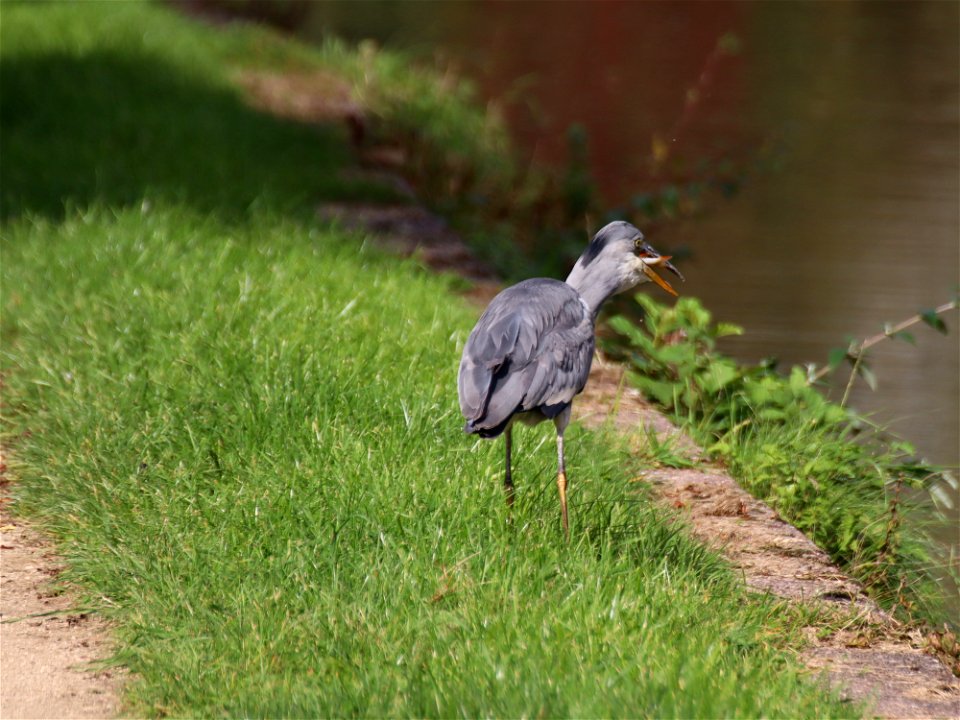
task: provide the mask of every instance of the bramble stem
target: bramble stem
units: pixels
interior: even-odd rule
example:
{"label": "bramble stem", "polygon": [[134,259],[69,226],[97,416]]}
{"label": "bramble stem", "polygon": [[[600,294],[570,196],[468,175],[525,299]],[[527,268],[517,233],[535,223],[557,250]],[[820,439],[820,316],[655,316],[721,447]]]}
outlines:
{"label": "bramble stem", "polygon": [[[883,332],[870,337],[859,344],[855,354],[857,362],[863,352],[882,341],[889,338],[922,321],[925,314],[919,313],[887,329]],[[958,307],[958,301],[954,300],[939,306],[933,310],[933,315],[939,315]],[[808,380],[808,384],[812,384],[827,375],[832,369],[828,364],[820,369]]]}

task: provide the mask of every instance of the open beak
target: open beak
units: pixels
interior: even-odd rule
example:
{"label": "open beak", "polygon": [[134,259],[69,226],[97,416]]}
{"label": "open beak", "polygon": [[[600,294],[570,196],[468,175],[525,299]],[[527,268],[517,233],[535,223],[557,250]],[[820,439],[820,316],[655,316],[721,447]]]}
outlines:
{"label": "open beak", "polygon": [[643,271],[648,277],[668,293],[674,296],[678,296],[678,294],[667,281],[654,271],[653,266],[661,266],[675,274],[682,280],[684,279],[681,273],[669,262],[672,256],[661,256],[654,258],[643,258]]}

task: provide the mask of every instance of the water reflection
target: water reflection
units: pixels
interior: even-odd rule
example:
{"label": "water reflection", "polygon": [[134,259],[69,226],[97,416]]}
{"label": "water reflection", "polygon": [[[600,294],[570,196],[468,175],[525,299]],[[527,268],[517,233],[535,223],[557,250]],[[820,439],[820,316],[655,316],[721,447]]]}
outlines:
{"label": "water reflection", "polygon": [[[582,122],[589,135],[592,167],[608,203],[620,203],[663,182],[664,170],[680,181],[730,165],[749,168],[765,157],[733,199],[713,204],[705,214],[664,224],[653,239],[658,246],[691,246],[696,258],[685,266],[687,291],[702,298],[718,317],[746,326],[747,334],[726,344],[726,351],[748,362],[775,355],[786,363],[825,360],[830,348],[879,331],[881,325],[943,302],[958,283],[960,217],[958,171],[958,5],[954,3],[535,3],[531,2],[399,3],[367,2],[312,5],[301,32],[319,37],[326,29],[356,39],[370,37],[429,56],[439,52],[477,80],[487,98],[508,98],[507,116],[521,144],[538,162],[563,163],[567,126]],[[916,347],[888,342],[873,353],[881,388],[875,393],[857,385],[851,401],[915,443],[930,460],[951,464],[960,463],[960,352],[956,313],[949,338],[919,329]],[[739,53],[716,51],[724,37],[736,37]],[[669,154],[666,168],[656,166],[657,138]]]}

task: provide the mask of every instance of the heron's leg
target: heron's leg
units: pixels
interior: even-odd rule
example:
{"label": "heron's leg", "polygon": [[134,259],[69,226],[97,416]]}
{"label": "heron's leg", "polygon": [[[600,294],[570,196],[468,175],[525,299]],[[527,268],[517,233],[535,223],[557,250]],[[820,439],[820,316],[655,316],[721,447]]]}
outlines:
{"label": "heron's leg", "polygon": [[505,465],[504,488],[507,505],[512,508],[514,502],[514,487],[512,478],[511,463],[512,437],[512,427],[508,426],[505,432]]}
{"label": "heron's leg", "polygon": [[564,463],[563,436],[562,432],[558,432],[557,437],[558,461],[558,475],[557,482],[561,505],[562,524],[565,537],[569,540],[569,528],[567,502],[567,490],[568,482],[565,471]]}
{"label": "heron's leg", "polygon": [[569,528],[567,502],[567,494],[568,482],[565,470],[564,448],[563,441],[564,434],[566,427],[569,422],[571,413],[571,406],[568,405],[566,409],[561,413],[554,420],[556,426],[557,434],[558,472],[557,482],[561,505],[562,524],[564,532],[565,538],[569,540]]}

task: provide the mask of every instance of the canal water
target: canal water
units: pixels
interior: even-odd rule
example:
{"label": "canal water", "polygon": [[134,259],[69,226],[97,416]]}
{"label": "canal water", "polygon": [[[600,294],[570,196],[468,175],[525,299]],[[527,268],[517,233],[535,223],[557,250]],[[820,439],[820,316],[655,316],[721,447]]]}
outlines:
{"label": "canal water", "polygon": [[[960,76],[958,3],[492,2],[371,2],[309,4],[297,32],[314,40],[329,32],[355,40],[370,39],[462,73],[477,83],[484,98],[501,104],[521,151],[543,166],[561,168],[567,160],[567,129],[576,122],[586,130],[592,171],[608,206],[625,205],[672,182],[718,184],[736,192],[719,193],[699,211],[658,224],[650,238],[656,246],[690,248],[683,291],[701,298],[717,318],[744,326],[745,336],[728,340],[722,349],[747,363],[775,355],[783,364],[825,362],[830,350],[948,300],[960,282]],[[916,344],[883,342],[872,352],[877,391],[856,382],[849,402],[913,443],[931,462],[960,464],[960,318],[955,310],[945,318],[952,332],[944,337],[921,325],[915,331]],[[847,380],[844,373],[833,392],[839,397]]]}

